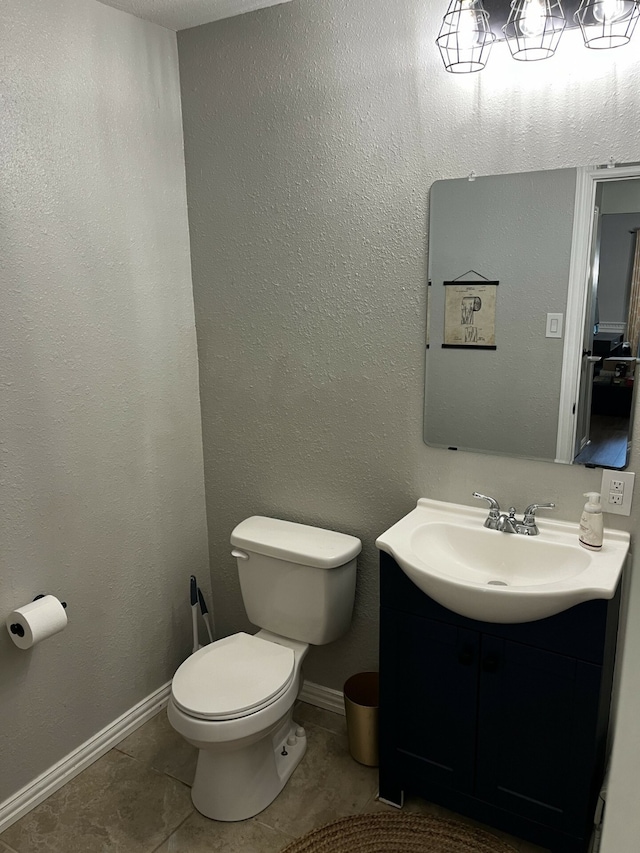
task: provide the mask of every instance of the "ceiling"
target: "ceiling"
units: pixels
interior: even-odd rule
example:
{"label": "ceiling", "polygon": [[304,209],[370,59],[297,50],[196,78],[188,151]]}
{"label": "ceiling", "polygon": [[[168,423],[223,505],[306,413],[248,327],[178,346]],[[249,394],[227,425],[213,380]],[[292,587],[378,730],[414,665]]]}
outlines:
{"label": "ceiling", "polygon": [[181,30],[262,8],[287,2],[291,0],[99,0],[105,4],[130,13],[138,17],[155,23],[172,30]]}

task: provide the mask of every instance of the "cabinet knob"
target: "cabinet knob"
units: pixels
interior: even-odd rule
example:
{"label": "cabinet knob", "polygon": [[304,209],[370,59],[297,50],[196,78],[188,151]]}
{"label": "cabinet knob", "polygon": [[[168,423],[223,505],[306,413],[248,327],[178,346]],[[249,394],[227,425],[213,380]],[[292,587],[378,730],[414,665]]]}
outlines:
{"label": "cabinet knob", "polygon": [[460,664],[464,666],[470,666],[474,660],[474,656],[473,649],[469,647],[464,647],[460,652],[458,658]]}
{"label": "cabinet knob", "polygon": [[483,671],[491,673],[497,671],[499,667],[499,660],[497,656],[491,655],[482,660],[482,667]]}

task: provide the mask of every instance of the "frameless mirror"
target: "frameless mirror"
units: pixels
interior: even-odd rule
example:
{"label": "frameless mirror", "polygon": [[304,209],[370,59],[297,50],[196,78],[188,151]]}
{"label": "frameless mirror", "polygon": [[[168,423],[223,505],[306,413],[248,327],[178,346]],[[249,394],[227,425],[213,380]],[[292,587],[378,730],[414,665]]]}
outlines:
{"label": "frameless mirror", "polygon": [[615,468],[625,468],[631,435],[635,372],[640,334],[640,169],[629,167],[617,169],[568,169],[439,181],[432,186],[430,204],[429,275],[425,388],[424,440],[428,445],[528,458]]}

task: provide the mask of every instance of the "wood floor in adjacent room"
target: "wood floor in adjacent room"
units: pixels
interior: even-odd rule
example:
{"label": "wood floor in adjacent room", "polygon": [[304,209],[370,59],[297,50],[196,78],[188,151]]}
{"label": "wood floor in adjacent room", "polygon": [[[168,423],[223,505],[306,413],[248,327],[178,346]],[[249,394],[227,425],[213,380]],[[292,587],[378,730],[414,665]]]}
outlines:
{"label": "wood floor in adjacent room", "polygon": [[590,441],[576,457],[574,461],[579,464],[618,469],[622,468],[626,465],[628,443],[630,431],[630,423],[628,418],[621,418],[595,415],[591,417],[590,432]]}

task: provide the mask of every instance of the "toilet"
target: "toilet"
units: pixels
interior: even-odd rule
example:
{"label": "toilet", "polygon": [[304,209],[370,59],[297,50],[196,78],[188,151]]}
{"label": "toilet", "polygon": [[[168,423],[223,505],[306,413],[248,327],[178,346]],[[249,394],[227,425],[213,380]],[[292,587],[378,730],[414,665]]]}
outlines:
{"label": "toilet", "polygon": [[255,515],[241,522],[231,533],[232,555],[236,558],[242,595],[249,620],[261,629],[255,634],[240,632],[203,647],[181,664],[173,679],[167,713],[172,727],[199,750],[191,799],[199,813],[219,821],[240,821],[261,812],[278,796],[306,750],[306,732],[292,720],[292,709],[301,687],[301,666],[310,645],[326,645],[343,635],[350,626],[355,592],[356,562],[362,543],[356,537],[297,523]]}

